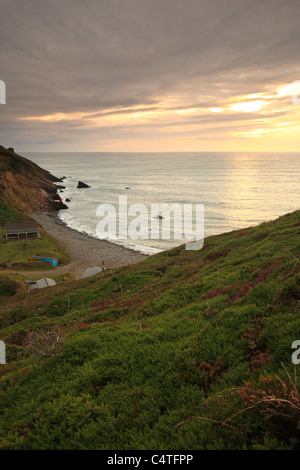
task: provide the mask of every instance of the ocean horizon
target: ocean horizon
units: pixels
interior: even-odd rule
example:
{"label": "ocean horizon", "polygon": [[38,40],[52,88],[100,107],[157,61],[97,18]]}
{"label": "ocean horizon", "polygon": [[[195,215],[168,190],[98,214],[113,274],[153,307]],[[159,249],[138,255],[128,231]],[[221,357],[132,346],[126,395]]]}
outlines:
{"label": "ocean horizon", "polygon": [[[99,220],[96,214],[99,204],[111,204],[117,208],[120,196],[127,196],[129,206],[133,204],[142,204],[148,208],[153,204],[181,204],[204,205],[204,233],[205,237],[259,224],[299,208],[300,192],[300,153],[266,152],[95,152],[66,152],[48,153],[22,152],[25,157],[59,177],[66,177],[62,184],[66,188],[59,191],[62,199],[69,208],[59,212],[59,217],[70,227],[95,237]],[[183,244],[186,240],[173,240],[174,232],[171,224],[171,235],[169,240],[157,239],[121,240],[116,243],[148,253],[154,253]],[[91,188],[77,189],[78,180],[86,183]],[[150,214],[144,214],[147,219]]]}

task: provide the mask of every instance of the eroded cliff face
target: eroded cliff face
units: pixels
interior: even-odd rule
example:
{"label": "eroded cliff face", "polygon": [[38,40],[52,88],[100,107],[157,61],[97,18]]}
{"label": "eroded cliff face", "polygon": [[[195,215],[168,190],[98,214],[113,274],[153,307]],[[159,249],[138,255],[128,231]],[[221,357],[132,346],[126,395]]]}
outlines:
{"label": "eroded cliff face", "polygon": [[58,210],[68,207],[63,204],[58,192],[58,187],[53,183],[60,182],[60,179],[55,177],[45,170],[27,159],[18,155],[10,149],[6,149],[0,145],[0,202],[6,204],[12,208],[26,214],[37,211]]}

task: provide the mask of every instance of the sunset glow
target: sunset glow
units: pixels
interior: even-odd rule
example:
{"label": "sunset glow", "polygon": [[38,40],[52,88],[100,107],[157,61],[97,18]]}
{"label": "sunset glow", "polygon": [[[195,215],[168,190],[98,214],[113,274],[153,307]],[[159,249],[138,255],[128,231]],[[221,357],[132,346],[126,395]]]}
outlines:
{"label": "sunset glow", "polygon": [[[116,140],[106,141],[106,148],[113,150],[125,148],[126,150],[139,151],[143,149],[173,151],[177,149],[199,150],[199,146],[207,151],[212,144],[214,149],[220,149],[220,139],[225,149],[231,150],[240,149],[245,145],[250,146],[251,150],[262,149],[266,151],[273,149],[273,144],[279,150],[293,149],[298,140],[300,125],[300,107],[295,106],[290,98],[298,92],[298,85],[291,83],[277,88],[268,92],[239,96],[222,101],[222,107],[207,107],[196,105],[189,107],[184,107],[184,102],[179,99],[162,98],[153,106],[120,107],[113,109],[109,108],[96,111],[92,113],[79,111],[70,113],[55,113],[51,115],[32,116],[20,117],[21,121],[30,121],[42,124],[47,127],[57,123],[64,125],[71,121],[78,128],[91,129],[108,129],[127,128],[130,134],[134,128],[138,139],[127,139],[121,143]],[[155,139],[149,138],[150,129],[155,129]],[[249,142],[252,137],[256,140]],[[245,121],[244,114],[248,116]],[[219,141],[215,142],[216,136]]]}
{"label": "sunset glow", "polygon": [[105,7],[96,6],[86,22],[81,20],[86,14],[83,3],[76,5],[76,15],[70,16],[63,3],[56,9],[48,3],[45,12],[55,10],[55,21],[48,21],[48,16],[20,3],[20,15],[14,18],[21,37],[15,36],[7,21],[1,33],[8,46],[2,50],[2,70],[6,72],[0,79],[4,79],[7,86],[7,105],[1,106],[0,123],[0,137],[10,145],[10,141],[17,139],[23,150],[70,151],[83,148],[89,151],[220,151],[299,151],[300,83],[299,48],[295,39],[299,30],[298,7],[270,8],[258,2],[243,2],[242,8],[232,0],[226,8],[223,1],[205,2],[192,1],[188,8],[183,2],[164,0],[165,8],[156,0],[139,2],[128,0],[119,8],[113,8],[114,2],[104,2]]}

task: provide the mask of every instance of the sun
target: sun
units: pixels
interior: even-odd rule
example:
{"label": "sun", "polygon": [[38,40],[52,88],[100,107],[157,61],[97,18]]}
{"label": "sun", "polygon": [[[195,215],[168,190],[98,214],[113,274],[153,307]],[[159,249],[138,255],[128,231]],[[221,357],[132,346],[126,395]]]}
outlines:
{"label": "sun", "polygon": [[237,103],[231,106],[229,109],[235,111],[251,112],[255,112],[259,110],[265,105],[266,105],[266,102],[262,100],[258,100],[254,101],[240,103]]}

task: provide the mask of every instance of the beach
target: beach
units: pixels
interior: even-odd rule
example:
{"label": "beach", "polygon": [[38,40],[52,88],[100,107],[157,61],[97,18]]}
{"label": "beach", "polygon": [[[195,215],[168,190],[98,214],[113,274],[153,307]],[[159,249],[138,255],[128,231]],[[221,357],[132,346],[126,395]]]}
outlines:
{"label": "beach", "polygon": [[105,240],[97,239],[86,234],[75,230],[67,226],[59,217],[57,212],[53,211],[49,212],[39,212],[31,213],[30,217],[37,221],[40,226],[42,226],[47,233],[55,238],[65,249],[70,256],[71,262],[68,266],[76,279],[81,279],[84,272],[87,268],[95,266],[102,266],[102,260],[106,269],[110,269],[136,263],[146,259],[148,255]]}
{"label": "beach", "polygon": [[[108,154],[104,152],[86,153],[82,152],[52,153],[26,153],[29,159],[52,174],[64,178],[62,182],[64,189],[59,189],[59,195],[69,209],[59,211],[59,217],[70,227],[95,236],[100,217],[97,213],[98,208],[103,203],[112,205],[116,211],[118,225],[120,209],[120,196],[127,198],[128,210],[132,207],[132,217],[128,215],[128,226],[136,212],[132,206],[137,203],[143,205],[141,216],[143,221],[154,221],[150,216],[152,204],[168,204],[169,209],[174,204],[180,205],[182,212],[186,204],[191,204],[193,208],[193,223],[196,224],[196,204],[205,204],[205,237],[223,233],[258,224],[275,218],[292,210],[298,210],[300,195],[300,154],[286,153],[282,159],[278,154],[248,153],[239,153],[237,166],[237,155],[233,152],[221,152],[217,153],[201,152],[186,154],[182,152],[164,153],[120,153]],[[169,250],[185,242],[174,238],[174,223],[170,223],[170,237],[162,238],[162,232],[158,238],[152,238],[150,230],[145,238],[134,240],[129,238],[130,248],[141,250],[147,253]],[[84,189],[77,189],[78,181],[82,181],[91,187]],[[36,212],[40,209],[33,209],[29,212]],[[185,238],[193,239],[192,235]]]}

